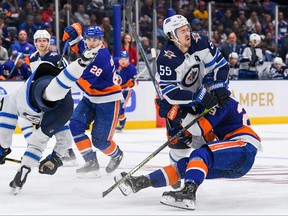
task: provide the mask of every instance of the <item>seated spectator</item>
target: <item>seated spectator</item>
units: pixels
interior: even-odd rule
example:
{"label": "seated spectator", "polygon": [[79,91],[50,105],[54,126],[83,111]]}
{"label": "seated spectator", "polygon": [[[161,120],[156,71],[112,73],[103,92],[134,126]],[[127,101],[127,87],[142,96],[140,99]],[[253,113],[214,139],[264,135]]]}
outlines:
{"label": "seated spectator", "polygon": [[235,33],[233,32],[231,32],[228,37],[228,39],[224,45],[222,45],[221,50],[221,52],[225,59],[228,60],[228,57],[231,52],[236,52],[238,54],[240,51],[241,45],[237,44],[237,37]]}
{"label": "seated spectator", "polygon": [[259,74],[259,78],[264,79],[271,79],[275,80],[284,79],[288,79],[288,69],[284,63],[283,62],[282,58],[278,57],[276,57],[273,61],[273,63],[268,66],[268,67],[264,69],[262,73]]}
{"label": "seated spectator", "polygon": [[55,52],[57,52],[58,54],[57,45],[56,38],[52,37],[50,40],[50,48],[49,46],[50,51]]}
{"label": "seated spectator", "polygon": [[5,61],[9,59],[8,54],[8,52],[6,48],[2,46],[2,37],[0,37],[0,60],[4,60]]}
{"label": "seated spectator", "polygon": [[55,8],[55,7],[54,3],[50,2],[48,3],[47,4],[43,12],[42,13],[42,21],[45,22],[52,22],[54,18]]}
{"label": "seated spectator", "polygon": [[206,5],[204,1],[200,1],[199,4],[199,8],[194,11],[193,13],[194,17],[199,19],[204,26],[205,23],[208,19],[208,13],[206,9]]}
{"label": "seated spectator", "polygon": [[137,66],[138,62],[137,52],[135,47],[133,46],[132,41],[132,35],[128,34],[130,33],[125,33],[124,35],[123,33],[122,40],[122,45],[121,50],[126,50],[129,54],[129,59],[130,63],[134,64],[134,66]]}
{"label": "seated spectator", "polygon": [[263,58],[262,50],[259,46],[261,42],[261,38],[258,34],[252,33],[249,38],[249,42],[240,52],[240,57],[239,61],[240,63],[238,79],[248,79],[246,80],[258,79],[258,71],[259,73],[257,66],[259,66],[263,64],[264,63]]}
{"label": "seated spectator", "polygon": [[237,80],[238,78],[239,73],[239,69],[238,54],[235,52],[231,52],[229,55],[228,60],[228,64],[230,68],[228,76],[229,78],[229,80]]}
{"label": "seated spectator", "polygon": [[254,11],[252,11],[248,20],[247,19],[246,25],[248,28],[248,32],[250,32],[251,33],[254,28],[255,30],[255,25],[258,24],[262,25],[261,24],[259,21],[259,19],[257,13]]}
{"label": "seated spectator", "polygon": [[202,29],[200,20],[196,18],[194,18],[191,23],[192,31],[199,34],[202,34]]}
{"label": "seated spectator", "polygon": [[42,29],[48,30],[47,31],[50,35],[51,39],[53,37],[55,37],[53,30],[53,28],[52,23],[48,22],[44,22],[43,24],[42,22]]}
{"label": "seated spectator", "polygon": [[85,9],[84,4],[79,4],[77,8],[77,12],[74,13],[75,21],[76,22],[80,23],[81,24],[83,29],[87,29],[86,28],[90,23],[90,19],[89,15],[85,13]]}
{"label": "seated spectator", "polygon": [[272,34],[268,32],[269,33],[266,33],[265,37],[262,42],[261,45],[262,51],[265,55],[265,61],[269,61],[272,62],[275,57],[275,50],[276,46],[275,41]]}
{"label": "seated spectator", "polygon": [[27,38],[27,34],[25,30],[20,30],[18,34],[18,41],[11,45],[10,52],[11,50],[11,55],[14,55],[18,53],[19,52],[24,54],[25,60],[27,64],[29,64],[27,60],[26,61],[27,57],[29,60],[29,56],[36,51],[35,47],[31,44],[29,43]]}
{"label": "seated spectator", "polygon": [[38,29],[38,27],[35,23],[34,25],[34,16],[30,15],[29,14],[26,18],[25,22],[21,23],[18,29],[19,31],[21,30],[25,30],[27,34],[27,38],[29,43],[33,44],[34,40],[33,41],[33,36]]}
{"label": "seated spectator", "polygon": [[2,67],[3,67],[3,74],[0,74],[4,76],[6,80],[26,80],[30,77],[31,73],[31,71],[30,69],[25,62],[23,53],[17,53],[12,56],[12,59],[5,62]]}

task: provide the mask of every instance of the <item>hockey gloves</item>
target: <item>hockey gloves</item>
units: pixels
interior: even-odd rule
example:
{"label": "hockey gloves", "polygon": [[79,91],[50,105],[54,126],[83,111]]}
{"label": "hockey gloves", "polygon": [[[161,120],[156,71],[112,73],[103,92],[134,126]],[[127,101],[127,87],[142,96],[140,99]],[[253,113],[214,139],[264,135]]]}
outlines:
{"label": "hockey gloves", "polygon": [[57,156],[57,153],[53,151],[53,153],[47,156],[46,159],[45,159],[40,162],[39,168],[39,172],[40,174],[44,174],[53,175],[57,171],[58,167],[62,166],[63,164],[59,156]]}
{"label": "hockey gloves", "polygon": [[83,38],[82,33],[82,26],[78,23],[73,23],[72,25],[65,27],[64,32],[62,39],[64,42],[68,40],[72,51],[76,53],[80,52],[79,51],[78,44]]}
{"label": "hockey gloves", "polygon": [[11,153],[11,149],[9,148],[5,149],[0,146],[0,165],[1,165],[5,163],[5,159],[7,155]]}
{"label": "hockey gloves", "polygon": [[165,99],[162,99],[156,98],[155,101],[156,108],[159,114],[159,116],[163,118],[167,118],[172,121],[178,122],[180,119],[182,115],[182,110],[179,105],[172,105],[168,103]]}
{"label": "hockey gloves", "polygon": [[218,102],[217,97],[207,91],[204,86],[202,86],[194,93],[192,93],[192,100],[196,101],[197,102],[202,105],[205,109],[211,109],[209,108],[213,107],[218,104]]}
{"label": "hockey gloves", "polygon": [[[181,134],[182,135],[178,137],[171,142],[172,145],[174,145],[178,143],[179,142],[185,143],[188,147],[192,141],[192,135],[186,130],[185,132]],[[184,128],[181,126],[176,126],[178,127],[174,127],[167,130],[167,136],[168,140],[169,140],[174,136],[181,130]]]}
{"label": "hockey gloves", "polygon": [[229,90],[227,89],[227,85],[223,82],[214,82],[216,83],[212,83],[209,88],[210,92],[216,97],[217,97],[218,101],[220,107],[224,107],[224,106],[229,99],[231,94]]}
{"label": "hockey gloves", "polygon": [[78,64],[79,62],[80,66],[85,67],[89,65],[96,57],[98,53],[99,48],[97,47],[98,48],[88,49],[88,48],[84,50],[81,54],[79,59],[78,60]]}

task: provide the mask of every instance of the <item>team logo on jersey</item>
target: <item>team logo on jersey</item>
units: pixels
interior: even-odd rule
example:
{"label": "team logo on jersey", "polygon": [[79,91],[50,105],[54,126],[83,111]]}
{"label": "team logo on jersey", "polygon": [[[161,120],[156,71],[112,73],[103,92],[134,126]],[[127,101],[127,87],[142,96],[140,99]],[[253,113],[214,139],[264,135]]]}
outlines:
{"label": "team logo on jersey", "polygon": [[41,119],[40,118],[39,116],[34,116],[29,114],[25,112],[23,114],[26,118],[27,119],[30,121],[31,121],[31,123],[35,125],[39,124]]}
{"label": "team logo on jersey", "polygon": [[170,59],[172,59],[172,57],[176,57],[176,55],[174,54],[175,53],[169,50],[164,50],[165,54],[163,55],[167,57]]}
{"label": "team logo on jersey", "polygon": [[196,64],[198,65],[193,65],[184,76],[182,81],[182,85],[186,87],[190,87],[194,85],[194,84],[197,80],[199,76],[200,66],[200,65]]}
{"label": "team logo on jersey", "polygon": [[113,80],[114,84],[119,85],[123,84],[122,83],[122,79],[120,75],[116,73],[115,73],[113,77]]}

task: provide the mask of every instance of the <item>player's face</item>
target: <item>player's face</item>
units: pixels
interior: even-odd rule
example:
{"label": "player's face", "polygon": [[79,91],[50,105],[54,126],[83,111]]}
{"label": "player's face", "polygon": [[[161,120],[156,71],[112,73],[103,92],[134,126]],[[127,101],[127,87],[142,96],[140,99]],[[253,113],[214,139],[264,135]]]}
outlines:
{"label": "player's face", "polygon": [[176,30],[176,34],[178,38],[179,43],[183,45],[181,46],[187,47],[187,48],[191,46],[191,41],[190,28],[186,25],[181,27]]}
{"label": "player's face", "polygon": [[129,62],[129,58],[120,58],[119,61],[119,65],[122,67],[126,66]]}
{"label": "player's face", "polygon": [[280,70],[282,66],[282,64],[276,63],[274,65],[277,70]]}
{"label": "player's face", "polygon": [[98,47],[100,44],[100,39],[98,38],[86,38],[85,41],[87,48],[90,49]]}
{"label": "player's face", "polygon": [[44,38],[40,38],[36,40],[36,44],[35,44],[37,48],[40,52],[42,52],[46,51],[49,44],[49,43],[48,39]]}
{"label": "player's face", "polygon": [[57,47],[58,46],[52,45],[50,43],[50,51],[56,51]]}

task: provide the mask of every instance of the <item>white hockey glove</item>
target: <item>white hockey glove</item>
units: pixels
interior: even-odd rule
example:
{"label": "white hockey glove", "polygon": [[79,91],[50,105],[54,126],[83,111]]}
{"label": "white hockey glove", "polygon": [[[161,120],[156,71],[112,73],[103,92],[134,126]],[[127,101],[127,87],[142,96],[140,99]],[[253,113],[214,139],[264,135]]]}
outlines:
{"label": "white hockey glove", "polygon": [[98,52],[102,45],[100,45],[97,47],[92,49],[88,49],[88,48],[84,50],[81,54],[79,60],[78,58],[79,65],[83,67],[87,67],[97,56]]}

